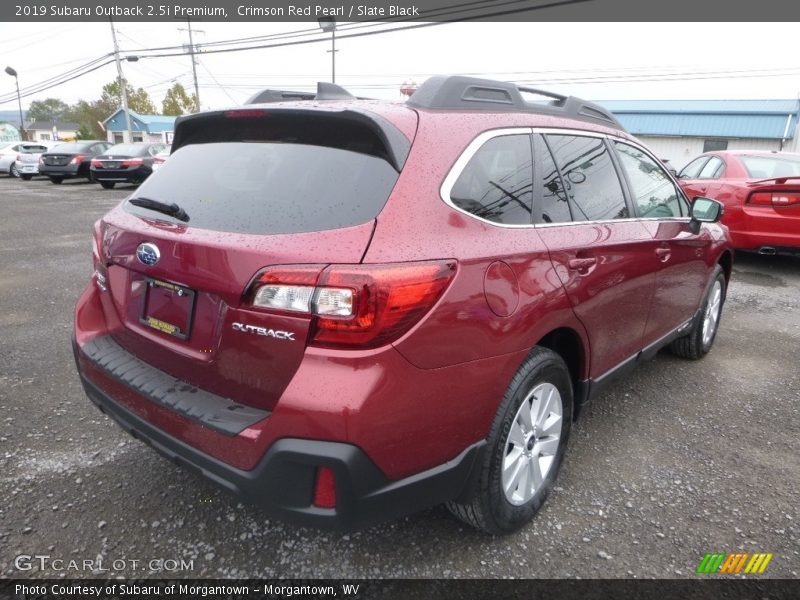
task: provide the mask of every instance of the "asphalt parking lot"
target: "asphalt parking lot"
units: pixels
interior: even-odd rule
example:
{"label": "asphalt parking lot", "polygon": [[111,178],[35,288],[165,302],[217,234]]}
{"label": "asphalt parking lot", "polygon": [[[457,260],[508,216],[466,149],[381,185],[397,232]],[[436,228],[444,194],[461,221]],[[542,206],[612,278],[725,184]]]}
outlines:
{"label": "asphalt parking lot", "polygon": [[[797,578],[800,564],[800,258],[738,255],[715,349],[702,361],[687,362],[664,352],[610,389],[576,424],[558,484],[542,512],[524,530],[505,538],[491,538],[468,529],[439,507],[376,528],[348,534],[306,529],[269,519],[256,507],[245,505],[191,473],[183,471],[126,434],[93,407],[85,397],[75,373],[70,344],[73,306],[91,273],[90,224],[133,189],[125,186],[110,191],[82,182],[23,181],[0,176],[0,499],[0,577],[84,577],[118,575],[129,577],[539,577],[704,577],[693,572],[706,552],[766,552],[775,554],[764,576]],[[50,557],[19,561],[19,555]]]}

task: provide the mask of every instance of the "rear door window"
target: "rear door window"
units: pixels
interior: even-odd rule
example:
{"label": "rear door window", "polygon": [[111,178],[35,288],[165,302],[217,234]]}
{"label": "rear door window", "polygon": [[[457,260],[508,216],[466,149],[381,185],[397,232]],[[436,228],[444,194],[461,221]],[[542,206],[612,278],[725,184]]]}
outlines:
{"label": "rear door window", "polygon": [[530,136],[526,134],[496,136],[482,145],[469,161],[450,190],[450,200],[455,206],[480,218],[499,224],[531,224],[532,196],[532,156]]}
{"label": "rear door window", "polygon": [[616,169],[603,139],[594,137],[562,135],[545,135],[546,139],[560,170],[570,203],[573,221],[592,221],[628,218],[630,214]]}
{"label": "rear door window", "polygon": [[549,150],[541,136],[535,135],[535,156],[539,174],[536,179],[542,182],[535,203],[534,215],[536,223],[564,223],[572,220],[567,193],[558,169]]}
{"label": "rear door window", "polygon": [[698,176],[699,179],[715,179],[719,178],[724,170],[725,163],[719,158],[713,155],[703,167]]}

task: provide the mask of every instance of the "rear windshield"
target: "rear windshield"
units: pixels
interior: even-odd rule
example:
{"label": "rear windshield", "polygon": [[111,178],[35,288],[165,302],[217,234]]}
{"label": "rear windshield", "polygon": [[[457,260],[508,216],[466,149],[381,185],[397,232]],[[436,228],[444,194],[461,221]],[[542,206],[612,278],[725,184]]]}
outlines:
{"label": "rear windshield", "polygon": [[[382,157],[332,146],[276,141],[239,141],[189,144],[178,149],[163,166],[138,188],[134,196],[180,206],[189,216],[189,226],[219,231],[253,234],[295,233],[336,229],[365,223],[375,218],[384,206],[398,177],[397,171]],[[169,221],[174,219],[159,212],[125,203],[126,210],[139,216]]]}
{"label": "rear windshield", "polygon": [[89,144],[83,143],[63,143],[65,144],[60,144],[51,149],[51,151],[56,151],[59,153],[71,153],[83,151],[87,148]]}
{"label": "rear windshield", "polygon": [[120,144],[111,147],[104,152],[107,154],[116,154],[130,156],[134,156],[144,154],[149,147],[149,145],[135,144]]}
{"label": "rear windshield", "polygon": [[740,160],[743,164],[750,178],[762,179],[784,177],[800,176],[800,158],[779,157],[767,156],[740,156]]}

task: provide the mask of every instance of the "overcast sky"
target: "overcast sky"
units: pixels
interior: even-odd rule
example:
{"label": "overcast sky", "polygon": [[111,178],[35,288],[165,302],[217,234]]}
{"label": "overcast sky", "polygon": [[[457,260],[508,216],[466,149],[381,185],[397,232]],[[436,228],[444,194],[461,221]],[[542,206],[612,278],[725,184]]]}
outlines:
{"label": "overcast sky", "polygon": [[[337,82],[359,95],[400,100],[399,86],[404,81],[422,82],[427,76],[440,73],[468,73],[520,82],[591,99],[695,99],[797,98],[800,91],[800,61],[797,49],[797,25],[793,23],[709,23],[693,24],[645,23],[458,23],[337,41]],[[232,53],[199,55],[198,75],[202,108],[214,108],[242,103],[255,91],[265,88],[308,89],[319,80],[330,80],[330,36],[322,43]],[[10,65],[18,71],[22,90],[113,51],[109,23],[0,23],[0,68]],[[165,92],[176,81],[192,87],[191,63],[188,55],[123,63],[125,76],[134,87],[145,87],[159,108]],[[186,23],[115,23],[121,48],[129,55],[151,48],[187,43]],[[317,28],[316,20],[305,23],[196,23],[195,44]],[[112,63],[87,76],[23,99],[23,108],[32,100],[56,97],[68,102],[98,99],[102,85],[115,79],[116,69]],[[16,110],[14,79],[0,71],[0,101],[0,110]]]}

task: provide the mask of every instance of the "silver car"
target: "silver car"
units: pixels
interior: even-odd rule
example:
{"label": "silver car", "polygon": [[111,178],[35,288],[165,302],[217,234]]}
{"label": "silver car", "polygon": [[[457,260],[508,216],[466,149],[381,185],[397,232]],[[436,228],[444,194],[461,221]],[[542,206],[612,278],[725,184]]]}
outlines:
{"label": "silver car", "polygon": [[45,142],[40,142],[36,145],[28,146],[20,150],[17,155],[11,170],[10,174],[21,178],[24,180],[29,180],[34,176],[39,174],[39,163],[42,153],[60,144],[59,143]]}
{"label": "silver car", "polygon": [[38,159],[41,154],[49,149],[49,147],[46,142],[13,142],[3,147],[0,147],[0,173],[8,173],[9,176],[18,177],[21,175],[17,162],[18,158],[31,153],[36,154],[36,173],[38,173]]}

